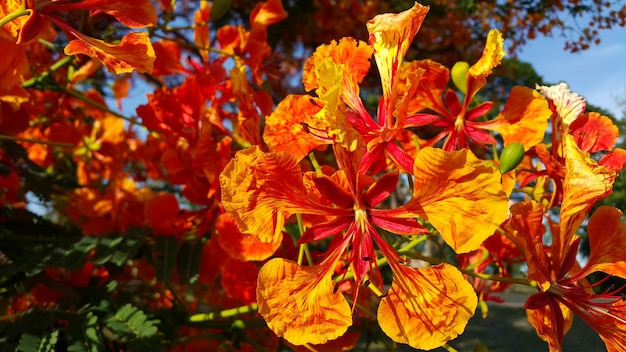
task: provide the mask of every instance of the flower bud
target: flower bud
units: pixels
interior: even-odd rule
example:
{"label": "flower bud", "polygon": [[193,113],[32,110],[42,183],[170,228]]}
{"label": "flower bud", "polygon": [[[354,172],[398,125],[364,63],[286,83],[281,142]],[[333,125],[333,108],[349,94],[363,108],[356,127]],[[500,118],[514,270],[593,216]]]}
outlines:
{"label": "flower bud", "polygon": [[467,72],[469,68],[469,64],[466,62],[460,61],[455,63],[451,70],[451,77],[453,82],[459,91],[466,95],[467,89]]}
{"label": "flower bud", "polygon": [[514,142],[505,147],[500,156],[500,170],[502,174],[504,174],[516,168],[522,161],[524,157],[525,152],[523,144],[518,142]]}

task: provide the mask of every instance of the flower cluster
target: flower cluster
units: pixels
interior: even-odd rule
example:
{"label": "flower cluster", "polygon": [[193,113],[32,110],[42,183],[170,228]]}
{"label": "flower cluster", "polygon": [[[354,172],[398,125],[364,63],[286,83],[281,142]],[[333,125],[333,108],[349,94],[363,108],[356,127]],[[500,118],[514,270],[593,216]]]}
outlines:
{"label": "flower cluster", "polygon": [[[174,23],[159,24],[173,16],[174,2],[163,1],[157,7],[147,0],[117,1],[14,0],[0,6],[0,44],[11,54],[0,61],[0,114],[1,139],[13,141],[20,158],[0,148],[1,209],[23,209],[27,201],[22,188],[23,159],[51,178],[71,168],[73,186],[55,192],[50,206],[87,239],[70,250],[85,250],[72,261],[45,259],[46,271],[37,266],[24,271],[39,275],[39,281],[13,294],[6,312],[16,316],[34,308],[56,306],[87,313],[109,322],[102,309],[77,308],[77,292],[88,289],[105,291],[111,306],[129,302],[157,312],[174,312],[175,331],[168,341],[176,350],[230,348],[277,350],[281,340],[294,349],[344,350],[354,347],[360,337],[358,327],[375,321],[391,340],[425,350],[441,347],[462,334],[477,308],[514,283],[536,288],[524,306],[530,322],[552,351],[559,351],[575,313],[597,331],[610,352],[626,350],[626,304],[617,288],[603,289],[588,279],[595,271],[626,279],[626,227],[617,208],[601,206],[588,218],[596,203],[610,194],[617,175],[626,165],[626,150],[615,148],[619,132],[609,117],[586,111],[586,101],[563,83],[553,86],[513,87],[502,104],[485,100],[481,92],[505,55],[503,35],[497,30],[489,31],[481,57],[472,64],[460,61],[450,69],[432,60],[404,60],[430,9],[417,2],[407,11],[377,15],[367,22],[368,41],[345,37],[317,47],[303,64],[302,81],[306,93],[275,96],[269,87],[280,70],[269,64],[273,56],[267,28],[288,17],[281,0],[258,2],[249,14],[249,28],[237,23],[210,29],[220,1],[199,3],[187,37],[172,35]],[[108,107],[100,90],[78,91],[103,67],[111,74],[141,72],[155,85],[132,119]],[[108,25],[151,29],[124,34],[115,45],[93,37],[68,14],[87,9],[93,16],[105,14]],[[581,228],[586,220],[591,253],[584,267],[577,263]],[[111,91],[120,106],[127,95],[132,76],[117,77]],[[0,247],[0,268],[10,274],[18,252]],[[62,32],[68,43],[53,56],[38,43],[51,41]],[[121,332],[99,333],[95,339],[131,344]],[[425,249],[432,243],[440,247],[439,256]],[[366,82],[374,76],[380,79],[377,88]],[[99,305],[85,297],[83,307]],[[157,17],[158,7],[168,16]],[[102,325],[109,332],[116,324]],[[524,262],[528,272],[517,270]]]}

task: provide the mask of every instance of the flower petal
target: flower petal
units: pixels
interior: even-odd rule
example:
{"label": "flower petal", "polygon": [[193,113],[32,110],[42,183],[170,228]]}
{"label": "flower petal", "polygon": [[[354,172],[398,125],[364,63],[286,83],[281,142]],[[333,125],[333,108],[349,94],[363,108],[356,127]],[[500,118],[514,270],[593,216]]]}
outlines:
{"label": "flower petal", "polygon": [[381,300],[377,314],[380,327],[394,341],[407,344],[415,348],[429,350],[442,346],[448,341],[455,338],[463,332],[468,321],[474,314],[477,304],[477,298],[473,288],[456,268],[446,263],[426,268],[416,269],[405,266],[397,266],[394,271],[394,277],[392,285],[387,295]]}
{"label": "flower petal", "polygon": [[619,221],[623,214],[619,209],[607,206],[602,206],[597,209],[590,218],[588,224],[588,233],[590,249],[590,254],[587,265],[582,269],[587,273],[591,273],[595,271],[601,271],[608,274],[621,277],[626,279],[626,223]]}
{"label": "flower petal", "polygon": [[542,95],[535,90],[526,87],[516,86],[511,89],[510,95],[502,111],[495,119],[481,126],[488,128],[489,126],[503,136],[504,146],[517,142],[522,143],[526,151],[531,147],[543,141],[549,118],[551,117],[552,113],[546,100]]}
{"label": "flower petal", "polygon": [[414,189],[413,198],[401,207],[392,210],[387,214],[402,218],[418,217],[428,221],[439,231],[446,242],[458,253],[464,253],[477,249],[484,240],[493,234],[506,217],[508,204],[500,182],[501,175],[495,166],[478,159],[467,149],[449,152],[428,147],[421,150],[417,156],[414,168]]}
{"label": "flower petal", "polygon": [[583,114],[570,125],[570,132],[574,137],[578,146],[584,151],[590,153],[594,153],[603,150],[610,150],[616,142],[619,135],[619,131],[617,127],[610,118],[599,113],[595,112],[590,112]]}
{"label": "flower petal", "polygon": [[263,139],[272,151],[282,151],[291,153],[299,161],[311,152],[310,151],[319,146],[329,143],[316,137],[311,133],[307,133],[302,124],[309,126],[313,125],[312,117],[321,110],[321,103],[316,99],[310,96],[304,95],[289,95],[278,104],[272,114],[268,116],[265,121],[265,128],[263,134]]}
{"label": "flower petal", "polygon": [[219,219],[215,227],[218,234],[217,238],[220,245],[231,257],[239,261],[261,261],[270,257],[280,246],[282,242],[282,232],[275,238],[273,242],[266,243],[262,242],[254,235],[241,233],[237,228],[233,219],[226,214],[222,214]]}
{"label": "flower petal", "polygon": [[573,320],[573,315],[572,311],[546,293],[537,293],[529,297],[524,307],[526,310],[528,320],[535,329],[540,338],[548,343],[550,352],[562,352],[562,342],[564,334],[568,331],[572,324]]}
{"label": "flower petal", "polygon": [[258,277],[257,288],[257,300],[259,304],[259,312],[264,318],[271,330],[294,345],[313,344],[322,344],[342,336],[352,324],[352,310],[340,291],[334,291],[335,285],[332,280],[333,265],[326,265],[322,264],[311,267],[299,266],[294,262],[280,258],[275,258],[266,263],[261,269]]}
{"label": "flower petal", "polygon": [[573,136],[567,134],[564,139],[563,150],[566,167],[566,174],[563,183],[563,198],[560,216],[560,236],[554,236],[554,251],[564,254],[571,243],[574,235],[586,217],[587,213],[598,200],[610,194],[616,173],[600,166],[576,145]]}
{"label": "flower petal", "polygon": [[568,86],[565,82],[560,84],[551,86],[536,86],[537,90],[541,92],[546,97],[550,103],[551,109],[556,113],[555,122],[556,131],[552,131],[556,135],[552,138],[559,143],[565,135],[569,133],[569,126],[586,110],[586,102],[584,98],[578,94],[570,91]]}
{"label": "flower petal", "polygon": [[143,72],[151,72],[155,58],[155,53],[149,38],[148,33],[144,32],[139,33],[131,32],[124,36],[119,44],[110,44],[106,42],[80,34],[78,34],[78,38],[69,42],[64,51],[66,55],[70,55],[83,54],[98,59],[104,64],[108,71],[116,74],[125,73],[129,73],[134,71]]}
{"label": "flower petal", "polygon": [[424,6],[416,2],[412,8],[403,12],[396,14],[389,13],[378,15],[366,23],[369,34],[369,43],[374,50],[374,56],[379,70],[383,92],[386,114],[391,115],[395,108],[396,100],[395,94],[399,93],[395,89],[398,79],[398,71],[413,39],[420,27],[429,9],[429,6]]}
{"label": "flower petal", "polygon": [[238,152],[235,156],[226,166],[220,176],[223,206],[236,223],[241,232],[254,235],[262,242],[273,243],[282,235],[281,231],[287,218],[291,215],[297,213],[324,215],[332,214],[332,208],[315,202],[312,198],[308,197],[302,180],[302,173],[296,159],[288,153],[281,152],[271,153],[263,153],[257,145]]}

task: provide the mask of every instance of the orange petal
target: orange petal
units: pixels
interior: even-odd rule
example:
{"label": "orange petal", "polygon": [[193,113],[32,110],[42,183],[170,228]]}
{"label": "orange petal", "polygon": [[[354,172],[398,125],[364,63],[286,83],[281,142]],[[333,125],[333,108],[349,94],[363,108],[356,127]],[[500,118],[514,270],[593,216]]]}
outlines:
{"label": "orange petal", "polygon": [[626,150],[621,148],[615,148],[615,149],[606,154],[606,155],[600,159],[599,164],[603,166],[612,171],[618,172],[622,170],[626,165]]}
{"label": "orange petal", "polygon": [[241,232],[254,235],[262,242],[269,243],[275,243],[282,234],[282,229],[287,218],[292,214],[301,213],[326,215],[330,208],[317,203],[307,195],[303,182],[302,173],[296,159],[292,155],[282,152],[263,153],[258,146],[253,146],[247,149],[239,151],[235,156],[226,166],[220,176],[220,181],[222,193],[222,203],[225,209],[234,220]]}
{"label": "orange petal", "polygon": [[399,217],[419,217],[429,222],[439,231],[446,242],[458,253],[464,253],[477,249],[483,241],[494,233],[506,217],[508,204],[500,182],[501,176],[495,165],[479,160],[468,150],[448,152],[428,147],[421,150],[417,156],[414,168],[414,189],[413,198],[406,204],[390,212]]}
{"label": "orange petal", "polygon": [[448,83],[450,76],[449,70],[443,65],[434,61],[428,60],[419,60],[405,63],[401,66],[399,74],[400,83],[397,87],[398,95],[405,91],[405,84],[407,77],[418,71],[424,71],[420,78],[418,88],[414,94],[413,99],[410,100],[407,109],[408,113],[415,113],[426,109],[430,109],[440,114],[447,114],[447,109],[442,100],[444,90]]}
{"label": "orange petal", "polygon": [[608,352],[621,352],[626,351],[626,301],[617,297],[611,304],[603,304],[598,308],[598,312],[591,312],[583,311],[579,316],[591,327],[598,333],[600,337],[605,343]]}
{"label": "orange petal", "polygon": [[563,146],[566,168],[566,173],[563,185],[563,198],[560,216],[560,236],[554,236],[554,246],[556,252],[565,253],[572,241],[574,235],[586,217],[587,213],[598,200],[610,194],[616,173],[600,166],[576,145],[573,136],[566,134]]}
{"label": "orange petal", "polygon": [[330,58],[335,63],[344,65],[350,70],[344,71],[348,76],[357,83],[360,83],[368,72],[370,67],[370,60],[372,53],[372,49],[364,42],[353,39],[354,38],[344,37],[339,42],[333,41],[329,44],[321,45],[317,48],[311,57],[306,60],[303,70],[303,83],[306,90],[309,91],[318,87],[318,80],[315,70],[315,66],[326,58]]}
{"label": "orange petal", "polygon": [[311,134],[306,132],[301,123],[312,125],[311,117],[320,111],[319,101],[311,96],[303,95],[289,95],[278,104],[272,114],[266,117],[263,138],[265,142],[272,151],[282,151],[291,153],[299,161],[311,152],[310,151],[319,146],[327,144],[327,142],[315,137]]}
{"label": "orange petal", "polygon": [[282,240],[282,233],[276,238],[274,242],[266,243],[260,242],[256,236],[249,234],[243,234],[237,228],[233,219],[226,214],[222,214],[219,219],[215,227],[218,234],[218,241],[221,247],[233,258],[242,261],[261,261],[270,257],[278,248],[281,244]]}
{"label": "orange petal", "polygon": [[379,70],[387,114],[391,115],[395,107],[396,102],[395,93],[396,95],[395,86],[398,80],[398,71],[406,53],[414,37],[418,31],[426,15],[429,10],[429,6],[423,6],[416,2],[414,6],[410,9],[397,14],[390,13],[377,15],[366,24],[369,35],[369,43],[374,50],[374,56]]}
{"label": "orange petal", "polygon": [[446,263],[426,268],[416,269],[404,266],[398,266],[394,271],[393,283],[386,296],[381,300],[377,314],[380,327],[390,338],[397,342],[408,344],[414,348],[428,350],[440,347],[450,340],[455,338],[463,332],[468,321],[474,314],[477,304],[477,298],[473,288],[456,268]]}
{"label": "orange petal", "polygon": [[588,261],[583,270],[587,273],[591,273],[595,271],[601,271],[611,275],[626,278],[626,224],[620,221],[623,214],[619,209],[607,206],[602,206],[597,209],[590,218],[588,224],[588,233],[590,249],[590,255]]}
{"label": "orange petal", "polygon": [[603,150],[610,150],[616,142],[619,135],[619,131],[617,127],[610,118],[594,111],[580,115],[570,126],[570,132],[574,137],[578,146],[584,151],[590,153],[594,153]]}
{"label": "orange petal", "polygon": [[525,256],[528,267],[528,278],[538,282],[543,290],[547,290],[550,285],[550,281],[551,265],[550,260],[546,254],[542,239],[545,232],[545,227],[543,224],[543,206],[539,203],[530,200],[529,202],[517,203],[512,206],[510,210],[511,214],[507,227],[514,231],[509,231],[509,238],[515,242],[523,251]]}
{"label": "orange petal", "polygon": [[124,36],[119,44],[112,44],[93,38],[79,34],[78,39],[72,40],[65,48],[65,54],[70,55],[83,54],[98,59],[104,64],[108,71],[116,74],[125,73],[129,73],[133,71],[144,72],[151,72],[155,58],[155,53],[149,38],[148,33],[144,32],[138,33],[131,32]]}
{"label": "orange petal", "polygon": [[489,128],[489,126],[502,135],[505,146],[517,142],[522,143],[526,151],[531,147],[543,141],[549,118],[551,117],[552,113],[546,100],[542,95],[535,90],[526,87],[516,86],[512,88],[509,98],[499,116],[483,125],[484,127]]}
{"label": "orange petal", "polygon": [[334,290],[335,286],[332,280],[332,272],[334,265],[306,267],[300,266],[294,262],[280,258],[275,258],[266,263],[261,269],[258,277],[257,290],[257,299],[259,306],[259,312],[264,318],[271,330],[294,345],[313,344],[322,344],[342,336],[352,324],[352,313],[349,305],[340,291]]}
{"label": "orange petal", "polygon": [[283,20],[288,17],[288,13],[284,9],[281,0],[268,0],[268,1],[257,4],[250,14],[250,23],[253,25],[260,25],[266,27]]}

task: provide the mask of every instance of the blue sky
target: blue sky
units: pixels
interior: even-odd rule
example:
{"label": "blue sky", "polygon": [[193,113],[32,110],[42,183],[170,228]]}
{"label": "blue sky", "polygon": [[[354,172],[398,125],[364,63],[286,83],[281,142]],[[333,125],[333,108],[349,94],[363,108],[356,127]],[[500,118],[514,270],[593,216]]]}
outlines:
{"label": "blue sky", "polygon": [[538,73],[548,82],[553,83],[566,82],[572,91],[579,93],[591,104],[605,108],[614,113],[616,118],[626,118],[617,102],[618,98],[626,100],[626,28],[617,27],[612,29],[600,32],[601,43],[579,53],[568,53],[563,50],[565,39],[557,36],[551,38],[541,37],[527,42],[518,55],[519,59],[531,63]]}

